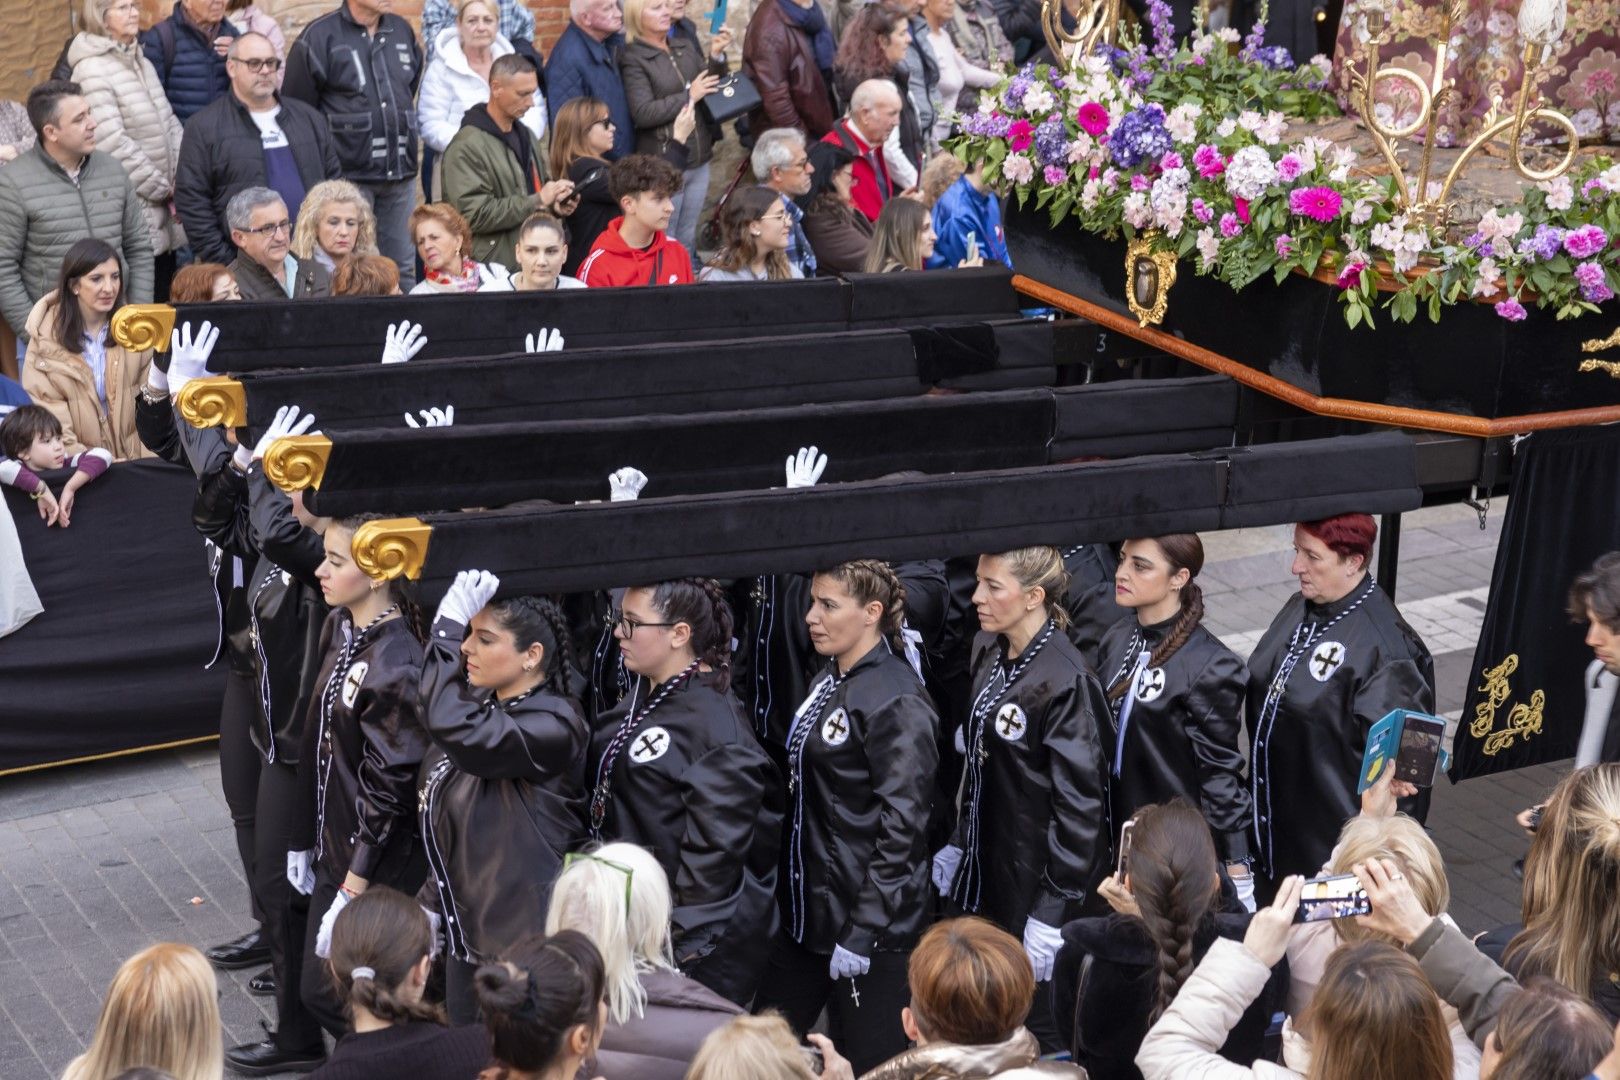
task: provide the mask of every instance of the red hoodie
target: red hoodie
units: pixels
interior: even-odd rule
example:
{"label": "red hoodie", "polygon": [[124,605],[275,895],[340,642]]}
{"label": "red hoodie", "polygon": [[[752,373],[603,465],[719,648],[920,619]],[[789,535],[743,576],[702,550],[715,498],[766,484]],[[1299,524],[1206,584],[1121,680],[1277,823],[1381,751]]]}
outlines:
{"label": "red hoodie", "polygon": [[644,249],[631,248],[620,236],[623,216],[612,220],[596,239],[589,254],[580,266],[577,276],[589,287],[608,287],[686,284],[693,281],[690,256],[682,244],[661,231],[655,233],[652,243]]}

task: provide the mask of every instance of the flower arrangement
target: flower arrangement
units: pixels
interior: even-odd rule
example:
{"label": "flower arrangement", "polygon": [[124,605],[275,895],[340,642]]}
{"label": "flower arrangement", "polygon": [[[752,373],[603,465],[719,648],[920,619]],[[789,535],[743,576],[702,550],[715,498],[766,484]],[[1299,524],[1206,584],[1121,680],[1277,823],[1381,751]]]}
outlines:
{"label": "flower arrangement", "polygon": [[1289,120],[1336,114],[1325,88],[1328,62],[1321,56],[1298,68],[1284,50],[1264,47],[1262,22],[1241,41],[1232,29],[1213,34],[1198,30],[1179,47],[1171,40],[1165,0],[1149,0],[1150,44],[1133,38],[1081,58],[1067,71],[1045,65],[1026,66],[982,98],[978,112],[964,118],[953,149],[968,164],[984,163],[987,178],[1048,212],[1054,227],[1072,216],[1084,230],[1112,237],[1157,229],[1157,245],[1239,290],[1267,273],[1279,282],[1292,272],[1331,277],[1337,283],[1349,326],[1373,325],[1377,305],[1397,321],[1412,321],[1421,308],[1436,322],[1447,304],[1490,301],[1503,319],[1522,320],[1531,304],[1568,318],[1595,311],[1620,290],[1620,167],[1605,158],[1592,158],[1572,173],[1530,189],[1515,208],[1489,211],[1462,243],[1402,213],[1393,179],[1361,172],[1353,149],[1312,136],[1290,137]]}

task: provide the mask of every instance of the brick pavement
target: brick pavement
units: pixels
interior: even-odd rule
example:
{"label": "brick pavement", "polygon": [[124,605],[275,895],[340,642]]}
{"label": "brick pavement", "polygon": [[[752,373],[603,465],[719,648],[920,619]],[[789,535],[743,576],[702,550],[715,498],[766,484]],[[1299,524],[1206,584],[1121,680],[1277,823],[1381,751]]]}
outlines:
{"label": "brick pavement", "polygon": [[[178,940],[204,947],[239,935],[248,925],[246,894],[237,859],[231,823],[219,786],[217,754],[206,747],[31,774],[0,781],[0,1080],[51,1080],[83,1048],[95,1026],[101,995],[121,959],[156,940]],[[1406,516],[1397,600],[1435,647],[1440,711],[1455,713],[1462,704],[1501,519],[1498,505],[1482,533],[1472,510],[1436,507]],[[1515,919],[1519,892],[1509,868],[1525,847],[1510,814],[1542,797],[1567,767],[1567,762],[1436,789],[1430,823],[1447,861],[1453,892],[1452,914],[1467,931],[1482,929]],[[1207,536],[1209,562],[1202,577],[1210,627],[1246,652],[1292,589],[1287,573],[1287,529],[1256,529]],[[245,993],[250,971],[220,974],[221,1006],[229,1043],[259,1038],[259,1021],[273,1021],[273,1002]]]}

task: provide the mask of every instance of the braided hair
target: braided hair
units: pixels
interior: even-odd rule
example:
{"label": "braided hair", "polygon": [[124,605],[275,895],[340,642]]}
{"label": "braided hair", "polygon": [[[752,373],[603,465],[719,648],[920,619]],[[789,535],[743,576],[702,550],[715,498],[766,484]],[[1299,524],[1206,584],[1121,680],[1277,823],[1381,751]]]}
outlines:
{"label": "braided hair", "polygon": [[389,1023],[401,1024],[413,1021],[445,1024],[443,1008],[411,1000],[405,993],[405,983],[412,969],[431,952],[432,940],[428,917],[414,899],[385,885],[372,886],[348,904],[334,922],[329,960],[330,973],[346,1014],[352,1020],[356,1006]]}
{"label": "braided hair", "polygon": [[[1180,611],[1168,631],[1152,651],[1146,666],[1151,668],[1164,666],[1187,641],[1201,623],[1205,612],[1201,589],[1195,582],[1204,562],[1203,544],[1196,533],[1166,535],[1147,539],[1156,545],[1167,561],[1172,576],[1184,568],[1189,572],[1189,581],[1180,591]],[[1121,679],[1108,693],[1108,701],[1116,702],[1129,690],[1131,679]]]}
{"label": "braided hair", "polygon": [[640,587],[651,590],[653,606],[667,622],[685,622],[691,629],[692,650],[695,656],[715,673],[717,687],[722,693],[730,687],[731,648],[735,623],[731,607],[720,583],[712,578],[686,577]]}
{"label": "braided hair", "polygon": [[535,596],[519,596],[491,602],[489,610],[499,626],[513,635],[515,648],[521,653],[537,642],[543,649],[543,674],[546,681],[555,680],[559,692],[566,697],[570,694],[569,657],[574,656],[574,642],[566,619],[558,606],[551,599]]}
{"label": "braided hair", "polygon": [[[386,585],[390,599],[397,607],[400,615],[413,636],[420,642],[426,643],[427,637],[427,618],[420,604],[414,584],[402,576],[390,578]],[[362,526],[373,521],[384,520],[388,515],[371,512],[339,518],[332,523],[336,527],[354,533]]]}
{"label": "braided hair", "polygon": [[1155,1001],[1148,1023],[1156,1022],[1191,975],[1196,963],[1193,954],[1195,931],[1209,914],[1219,895],[1217,858],[1210,829],[1201,812],[1180,796],[1172,802],[1147,806],[1135,816],[1129,862],[1130,890],[1138,905],[1140,919],[1155,949]]}
{"label": "braided hair", "polygon": [[905,587],[890,565],[884,561],[872,559],[859,559],[845,562],[821,571],[816,575],[829,577],[843,585],[860,607],[873,602],[881,603],[883,610],[879,623],[880,632],[897,656],[905,654],[902,627],[905,616]]}

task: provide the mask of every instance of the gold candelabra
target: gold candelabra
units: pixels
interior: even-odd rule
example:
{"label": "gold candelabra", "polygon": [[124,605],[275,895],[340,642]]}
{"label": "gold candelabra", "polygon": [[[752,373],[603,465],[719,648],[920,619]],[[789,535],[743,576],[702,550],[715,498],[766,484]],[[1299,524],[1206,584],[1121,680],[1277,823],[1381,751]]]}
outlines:
{"label": "gold candelabra", "polygon": [[[1445,76],[1452,26],[1464,17],[1467,0],[1448,0],[1438,38],[1431,39],[1435,52],[1432,74],[1428,83],[1408,68],[1382,66],[1380,52],[1392,39],[1386,9],[1376,6],[1365,15],[1368,55],[1365,72],[1352,72],[1352,100],[1364,124],[1395,180],[1398,202],[1409,216],[1430,226],[1444,227],[1450,220],[1452,187],[1474,155],[1499,136],[1508,135],[1511,165],[1525,178],[1534,182],[1551,180],[1570,170],[1575,161],[1579,138],[1573,123],[1560,111],[1536,104],[1541,69],[1563,23],[1559,18],[1556,30],[1533,39],[1521,23],[1521,37],[1525,37],[1521,82],[1512,111],[1503,116],[1501,97],[1494,98],[1483,120],[1483,127],[1452,164],[1436,189],[1431,182],[1439,111],[1457,92],[1452,79]],[[1562,156],[1550,169],[1536,169],[1525,158],[1524,135],[1531,121],[1541,121],[1559,129],[1566,138]],[[1378,89],[1384,83],[1405,84],[1417,98],[1418,114],[1406,123],[1383,124],[1377,117],[1375,106]],[[1418,172],[1413,183],[1402,168],[1394,143],[1424,131]]]}
{"label": "gold candelabra", "polygon": [[[1100,41],[1111,42],[1121,16],[1120,0],[1043,0],[1041,8],[1041,25],[1049,46],[1055,58],[1069,58],[1075,61],[1091,53]],[[1066,7],[1074,17],[1077,24],[1072,32],[1063,26],[1063,14]]]}

